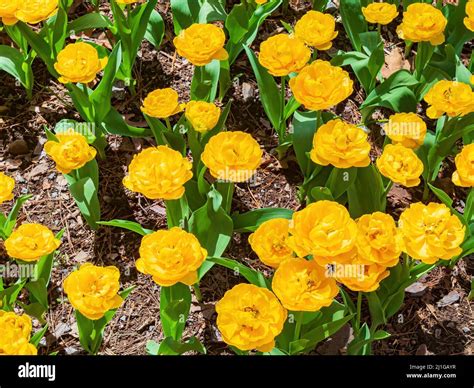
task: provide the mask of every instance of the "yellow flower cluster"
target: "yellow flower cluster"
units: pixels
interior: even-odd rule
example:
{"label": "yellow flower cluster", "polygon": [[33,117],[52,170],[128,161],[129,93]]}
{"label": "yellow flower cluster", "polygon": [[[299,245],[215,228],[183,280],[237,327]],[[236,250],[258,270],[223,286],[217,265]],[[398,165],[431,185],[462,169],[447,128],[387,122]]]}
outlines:
{"label": "yellow flower cluster", "polygon": [[259,59],[261,65],[267,69],[269,73],[275,76],[286,76],[294,72],[299,72],[307,63],[311,56],[311,51],[307,48],[302,40],[294,36],[286,34],[279,34],[269,38],[261,43]]}
{"label": "yellow flower cluster", "polygon": [[228,59],[228,54],[224,47],[225,41],[225,34],[222,28],[219,27],[212,24],[193,24],[186,29],[182,30],[178,36],[174,38],[173,42],[177,50],[178,54],[182,56],[196,66],[203,66],[216,59],[221,61]]}
{"label": "yellow flower cluster", "polygon": [[141,108],[142,112],[151,117],[158,118],[167,118],[180,112],[184,110],[185,104],[180,104],[178,100],[179,98],[178,93],[171,88],[165,88],[163,89],[157,89],[149,93],[145,99]]}
{"label": "yellow flower cluster", "polygon": [[338,119],[334,119],[319,127],[313,138],[313,147],[310,154],[311,160],[318,164],[325,166],[330,164],[338,168],[361,167],[367,167],[370,163],[369,155],[371,147],[367,139],[367,135],[361,128]]}
{"label": "yellow flower cluster", "polygon": [[403,22],[398,26],[397,31],[398,36],[402,39],[414,42],[429,42],[433,45],[441,45],[445,40],[444,31],[447,24],[447,19],[439,9],[427,3],[413,3],[408,6],[406,12],[403,13]]}
{"label": "yellow flower cluster", "polygon": [[260,165],[263,153],[255,139],[249,134],[239,131],[233,131],[231,132],[221,132],[211,138],[205,147],[201,157],[202,161],[206,167],[208,167],[212,176],[222,181],[239,182],[243,182],[248,180],[253,176]]}
{"label": "yellow flower cluster", "polygon": [[161,286],[171,286],[179,282],[183,283],[187,285],[192,285],[198,281],[197,270],[202,264],[207,256],[207,252],[200,244],[198,240],[194,235],[183,230],[175,226],[169,230],[160,230],[144,237],[142,240],[140,248],[140,257],[135,264],[139,272],[152,276],[154,281]]}
{"label": "yellow flower cluster", "polygon": [[186,104],[185,116],[196,132],[204,133],[214,128],[218,124],[221,112],[220,108],[218,108],[215,104],[207,102],[201,101],[191,101]]}
{"label": "yellow flower cluster", "polygon": [[83,315],[92,320],[97,320],[102,318],[106,312],[120,307],[124,300],[118,294],[120,287],[119,279],[120,275],[119,269],[115,266],[103,267],[96,266],[90,263],[85,263],[77,270],[71,273],[64,281],[63,286],[71,305]]}
{"label": "yellow flower cluster", "polygon": [[463,22],[466,28],[471,31],[474,31],[474,1],[471,0],[466,3],[465,13],[466,11],[466,16],[463,20]]}
{"label": "yellow flower cluster", "polygon": [[391,139],[393,144],[400,144],[405,147],[415,149],[419,147],[423,144],[427,129],[426,123],[415,113],[397,113],[390,116],[387,124],[384,129],[387,136]]}
{"label": "yellow flower cluster", "polygon": [[72,171],[80,168],[96,157],[96,150],[88,144],[87,139],[82,135],[71,130],[56,135],[58,141],[50,141],[46,142],[44,148],[46,153],[55,161],[57,169],[64,174],[68,174]]}
{"label": "yellow flower cluster", "polygon": [[366,20],[370,23],[377,23],[382,25],[386,25],[390,23],[394,19],[398,16],[397,8],[395,4],[391,4],[380,2],[375,2],[370,4],[366,7],[362,7],[362,12]]}
{"label": "yellow flower cluster", "polygon": [[430,203],[427,205],[420,203],[414,203],[401,214],[399,221],[399,227],[402,233],[406,252],[416,260],[420,260],[428,264],[432,264],[436,262],[440,259],[448,260],[458,255],[463,251],[460,247],[465,237],[465,227],[457,216],[451,214],[450,210],[446,205],[437,203]]}
{"label": "yellow flower cluster", "polygon": [[7,312],[0,310],[0,355],[37,355],[37,350],[33,344],[29,343],[32,329],[32,323],[30,317],[26,315],[18,315],[13,312]]}
{"label": "yellow flower cluster", "polygon": [[178,152],[166,146],[159,146],[145,149],[135,156],[129,166],[129,172],[128,176],[124,178],[123,183],[125,187],[134,192],[138,192],[151,199],[161,199],[170,200],[182,198],[185,190],[183,185],[192,178],[192,164]]}
{"label": "yellow flower cluster", "polygon": [[11,234],[5,241],[5,247],[9,256],[13,258],[29,262],[38,261],[40,258],[53,252],[60,246],[61,242],[57,239],[55,237],[52,231],[43,225],[32,223],[24,223],[11,233]]}
{"label": "yellow flower cluster", "polygon": [[55,69],[61,76],[57,79],[62,83],[81,83],[86,84],[92,81],[96,78],[97,73],[104,69],[108,61],[108,57],[100,58],[97,49],[88,43],[79,42],[77,43],[69,44],[62,50],[58,54],[56,63],[54,65]]}
{"label": "yellow flower cluster", "polygon": [[19,21],[32,24],[36,24],[40,22],[48,19],[56,14],[58,9],[59,0],[0,0],[0,19],[4,24],[9,26],[15,24]]}
{"label": "yellow flower cluster", "polygon": [[430,106],[426,112],[427,116],[433,119],[439,118],[446,113],[449,117],[464,116],[474,111],[474,92],[471,87],[467,84],[455,81],[441,80],[436,83],[428,92],[424,97],[424,99]]}
{"label": "yellow flower cluster", "polygon": [[244,351],[256,349],[263,352],[271,351],[275,345],[275,339],[281,332],[287,317],[287,310],[282,306],[277,298],[272,292],[267,289],[258,287],[250,284],[239,284],[226,292],[223,298],[216,304],[217,320],[217,325],[225,342]]}
{"label": "yellow flower cluster", "polygon": [[12,178],[6,175],[2,172],[0,172],[0,204],[6,201],[12,200],[14,196],[13,197],[13,192],[15,185],[15,180]]}
{"label": "yellow flower cluster", "polygon": [[377,159],[376,163],[379,170],[382,175],[388,178],[392,181],[407,187],[412,187],[420,185],[420,177],[423,173],[424,167],[422,162],[411,148],[408,148],[400,144],[388,144],[385,147],[381,156]]}
{"label": "yellow flower cluster", "polygon": [[347,98],[353,91],[353,82],[346,71],[341,68],[336,66],[332,66],[329,62],[321,60],[317,60],[304,67],[298,75],[290,80],[289,84],[295,98],[300,103],[304,105],[307,109],[317,111],[331,108]]}
{"label": "yellow flower cluster", "polygon": [[474,144],[469,144],[464,147],[461,152],[457,155],[455,159],[456,171],[453,173],[452,180],[454,184],[459,186],[466,187],[474,187]]}
{"label": "yellow flower cluster", "polygon": [[313,47],[318,50],[329,50],[332,46],[332,40],[335,39],[338,33],[335,29],[335,21],[334,16],[311,10],[300,18],[295,25],[295,35],[304,41],[309,46]]}

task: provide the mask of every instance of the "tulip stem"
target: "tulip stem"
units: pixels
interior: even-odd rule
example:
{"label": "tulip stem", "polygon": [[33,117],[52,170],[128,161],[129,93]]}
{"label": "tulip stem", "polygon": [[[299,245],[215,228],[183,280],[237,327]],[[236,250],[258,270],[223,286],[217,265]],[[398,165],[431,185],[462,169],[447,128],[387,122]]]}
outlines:
{"label": "tulip stem", "polygon": [[172,132],[172,129],[171,124],[169,118],[165,118],[166,125],[168,130],[171,132]]}
{"label": "tulip stem", "polygon": [[360,328],[361,319],[361,315],[362,297],[362,292],[359,291],[357,297],[357,311],[356,322],[356,326],[355,330],[357,334],[358,333]]}
{"label": "tulip stem", "polygon": [[281,87],[280,85],[281,91],[280,89],[281,95],[281,105],[282,109],[281,114],[280,127],[278,131],[278,135],[280,143],[283,142],[286,131],[285,109],[286,101],[286,76],[282,76],[281,79]]}
{"label": "tulip stem", "polygon": [[202,294],[198,283],[197,283],[193,285],[193,289],[195,294],[195,296],[198,302],[202,302]]}
{"label": "tulip stem", "polygon": [[380,37],[382,37],[381,26],[381,25],[379,22],[377,25],[377,30]]}
{"label": "tulip stem", "polygon": [[296,324],[295,328],[293,341],[296,341],[300,339],[301,328],[303,319],[304,312],[303,311],[299,311],[298,313],[297,311],[295,318]]}
{"label": "tulip stem", "polygon": [[424,202],[428,200],[429,194],[429,188],[428,183],[429,182],[425,181],[423,193],[422,198],[422,202]]}

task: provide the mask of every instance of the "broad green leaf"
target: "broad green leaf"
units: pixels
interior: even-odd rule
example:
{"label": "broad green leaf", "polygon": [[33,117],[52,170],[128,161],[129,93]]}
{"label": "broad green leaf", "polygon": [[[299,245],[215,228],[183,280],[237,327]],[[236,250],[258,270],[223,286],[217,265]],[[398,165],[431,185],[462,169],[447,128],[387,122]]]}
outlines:
{"label": "broad green leaf", "polygon": [[159,349],[158,347],[156,355],[181,355],[187,352],[194,351],[202,354],[206,354],[206,350],[203,344],[199,340],[199,339],[193,336],[188,341],[184,342],[177,341],[171,337],[166,337],[159,345]]}
{"label": "broad green leaf", "polygon": [[161,287],[160,298],[160,315],[163,331],[166,337],[171,337],[178,342],[181,338],[189,313],[191,304],[191,292],[189,286],[179,283],[174,285],[169,287]]}
{"label": "broad green leaf", "polygon": [[240,275],[252,284],[261,287],[261,283],[259,277],[259,272],[248,267],[244,264],[232,259],[225,258],[219,257],[209,257],[207,260],[234,271],[234,273]]}
{"label": "broad green leaf", "polygon": [[110,28],[112,25],[111,21],[104,15],[99,13],[93,12],[95,13],[88,13],[79,17],[72,21],[68,25],[68,33],[77,35],[81,32],[88,30],[93,30],[103,28]]}
{"label": "broad green leaf", "polygon": [[214,60],[208,64],[204,66],[195,66],[194,73],[191,85],[191,100],[200,100],[209,102],[213,102],[216,98],[218,86],[220,70],[220,61]]}
{"label": "broad green leaf", "polygon": [[364,168],[358,168],[356,179],[352,185],[348,187],[347,193],[348,195],[349,210],[352,218],[356,219],[362,215],[372,213],[376,211],[385,211],[386,201],[385,192],[382,179],[380,174],[373,164]]}
{"label": "broad green leaf", "polygon": [[293,210],[281,208],[265,208],[253,210],[245,213],[236,213],[232,215],[232,219],[234,224],[234,232],[252,232],[256,230],[262,223],[271,219],[278,218],[282,218],[291,219],[293,214]]}
{"label": "broad green leaf", "polygon": [[23,195],[21,196],[16,200],[14,205],[12,209],[8,215],[2,229],[6,237],[9,237],[13,230],[15,226],[18,216],[18,214],[21,208],[25,202],[32,198],[32,195],[28,194],[27,195]]}
{"label": "broad green leaf", "polygon": [[20,51],[12,47],[4,45],[0,45],[0,70],[3,70],[8,73],[12,76],[16,78],[24,87],[27,87],[27,81],[25,72],[23,69],[23,64],[25,63],[25,59]]}
{"label": "broad green leaf", "polygon": [[340,3],[339,10],[345,30],[351,41],[354,48],[355,49],[360,52],[362,51],[362,47],[360,38],[360,34],[367,31],[368,28],[367,23],[362,13],[361,5],[360,0],[345,0]]}
{"label": "broad green leaf", "polygon": [[334,199],[337,199],[345,193],[349,187],[353,184],[356,179],[358,168],[353,168],[345,169],[333,168],[333,169],[327,181],[325,186],[329,189]]}
{"label": "broad green leaf", "polygon": [[165,31],[165,25],[162,17],[158,11],[153,10],[150,17],[145,35],[145,39],[148,40],[157,50],[161,45]]}
{"label": "broad green leaf", "polygon": [[246,52],[254,72],[257,81],[264,110],[274,129],[279,129],[283,111],[284,109],[280,95],[280,90],[274,79],[263,66],[261,66],[255,54],[248,46],[243,46]]}
{"label": "broad green leaf", "polygon": [[101,221],[97,222],[97,224],[107,226],[111,226],[120,228],[128,230],[136,233],[142,236],[145,236],[149,234],[153,233],[153,231],[142,227],[140,224],[132,221],[122,220],[112,220],[108,221]]}

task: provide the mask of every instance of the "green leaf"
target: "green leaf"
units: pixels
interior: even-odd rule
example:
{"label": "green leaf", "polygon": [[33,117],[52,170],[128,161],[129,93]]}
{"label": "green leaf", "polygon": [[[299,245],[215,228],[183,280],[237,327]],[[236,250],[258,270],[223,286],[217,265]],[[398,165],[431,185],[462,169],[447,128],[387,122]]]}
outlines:
{"label": "green leaf", "polygon": [[27,288],[30,293],[30,299],[32,303],[37,302],[41,304],[46,310],[49,306],[48,299],[48,294],[46,284],[44,279],[41,278],[36,281],[31,281],[27,283],[25,287]]}
{"label": "green leaf", "polygon": [[12,47],[4,45],[0,45],[0,70],[3,70],[8,73],[12,76],[16,78],[26,89],[27,85],[27,80],[25,71],[23,69],[23,64],[25,63],[25,59],[20,51]]}
{"label": "green leaf", "polygon": [[15,226],[18,216],[18,214],[21,208],[25,202],[32,198],[32,195],[28,194],[27,195],[23,195],[21,196],[16,200],[14,205],[12,209],[8,215],[2,229],[6,237],[9,237],[13,230]]}
{"label": "green leaf", "polygon": [[122,116],[118,111],[112,108],[104,119],[103,125],[108,133],[128,137],[152,137],[153,135],[152,131],[148,128],[140,128],[128,125]]}
{"label": "green leaf", "polygon": [[[167,337],[159,344],[158,349],[154,348],[153,350],[157,350],[157,355],[181,355],[187,352],[192,351],[197,352],[202,354],[206,354],[206,350],[203,344],[199,340],[199,339],[193,336],[190,339],[183,343],[175,340],[171,337]],[[148,344],[147,347],[148,350]]]}
{"label": "green leaf", "polygon": [[91,228],[97,229],[97,223],[100,219],[100,205],[98,197],[98,168],[96,160],[92,160],[82,168],[76,171],[78,179],[72,175],[64,175],[69,184],[69,189],[81,213]]}
{"label": "green leaf", "polygon": [[342,20],[343,25],[346,32],[350,39],[353,46],[357,51],[361,52],[362,48],[360,34],[367,31],[368,27],[362,12],[360,0],[345,0],[340,3],[339,9]]}
{"label": "green leaf", "polygon": [[233,64],[244,48],[244,46],[250,47],[254,41],[258,33],[260,27],[269,15],[270,16],[282,4],[282,0],[271,0],[266,3],[259,6],[253,11],[253,7],[248,7],[246,13],[243,5],[235,5],[226,20],[226,27],[229,32],[230,38],[227,43],[226,48],[229,54],[229,63]]}
{"label": "green leaf", "polygon": [[225,0],[197,0],[193,1],[185,0],[171,0],[171,10],[172,10],[175,35],[178,35],[182,29],[189,27],[192,23],[200,23],[205,24],[214,21],[225,20],[227,15],[225,11]]}
{"label": "green leaf", "polygon": [[117,220],[104,221],[100,221],[96,223],[100,225],[111,226],[116,227],[132,231],[142,236],[145,236],[149,234],[153,233],[153,231],[142,227],[140,224],[132,221],[122,220],[117,219]]}
{"label": "green leaf", "polygon": [[[0,300],[2,303],[2,310],[7,311],[13,311],[16,302],[19,295],[21,291],[25,285],[26,281],[21,281],[7,288],[2,288],[0,295]],[[3,285],[3,280],[2,283]]]}
{"label": "green leaf", "polygon": [[194,73],[191,85],[191,100],[200,100],[209,102],[213,102],[216,98],[218,86],[220,70],[220,60],[214,60],[204,66],[195,66]]}
{"label": "green leaf", "polygon": [[348,194],[349,212],[354,220],[362,215],[380,211],[384,212],[386,205],[386,197],[382,179],[380,174],[373,164],[364,168],[358,168],[356,179],[352,185],[348,187],[347,194]]}
{"label": "green leaf", "polygon": [[221,256],[229,244],[233,230],[233,221],[221,206],[216,212],[213,208],[213,202],[212,198],[209,198],[204,206],[193,212],[189,221],[189,231],[195,235],[199,240],[201,244],[207,251],[209,256]]}
{"label": "green leaf", "polygon": [[104,15],[99,13],[93,12],[95,13],[88,13],[79,17],[68,24],[68,35],[75,34],[77,35],[81,32],[88,30],[93,30],[103,28],[110,28],[112,25],[111,21]]}
{"label": "green leaf", "polygon": [[161,45],[162,41],[164,37],[165,29],[165,25],[163,19],[161,15],[157,10],[153,10],[151,14],[148,22],[147,29],[145,35],[145,39],[148,40],[157,50]]}
{"label": "green leaf", "polygon": [[309,193],[308,198],[309,203],[311,203],[323,200],[327,200],[334,201],[335,199],[329,188],[320,186],[316,186],[311,189]]}
{"label": "green leaf", "polygon": [[376,292],[370,292],[365,294],[368,301],[369,309],[371,317],[372,323],[372,327],[377,327],[386,323],[385,311]]}
{"label": "green leaf", "polygon": [[441,189],[437,188],[431,184],[429,182],[428,185],[431,191],[435,194],[438,199],[442,202],[449,208],[450,208],[451,212],[459,217],[461,221],[467,224],[466,220],[457,210],[453,208],[452,203],[453,205],[453,199]]}
{"label": "green leaf", "polygon": [[273,76],[269,74],[267,70],[262,66],[260,64],[255,54],[249,47],[244,45],[244,47],[254,72],[258,85],[260,93],[260,97],[266,114],[274,129],[279,129],[280,125],[280,122],[284,108],[280,95],[280,90],[275,81]]}
{"label": "green leaf", "polygon": [[330,192],[335,200],[342,196],[355,181],[357,176],[358,169],[354,168],[344,169],[334,168],[331,173],[326,183],[326,187],[330,190]]}
{"label": "green leaf", "polygon": [[293,135],[293,146],[299,166],[304,176],[308,176],[310,170],[315,166],[308,156],[308,153],[312,150],[313,138],[316,131],[322,123],[318,118],[318,113],[313,111],[305,112],[295,111],[293,118],[293,126],[294,130]]}
{"label": "green leaf", "polygon": [[[35,267],[35,280],[43,279],[44,283],[48,286],[50,281],[55,253],[55,251],[41,258],[37,263]],[[65,231],[63,228],[55,237],[59,240],[61,239]]]}
{"label": "green leaf", "polygon": [[163,331],[166,337],[171,337],[177,341],[180,340],[189,314],[191,303],[191,292],[189,286],[180,283],[174,285],[169,287],[161,287],[160,298],[160,315]]}
{"label": "green leaf", "polygon": [[[207,260],[229,269],[240,275],[252,284],[261,287],[261,280],[259,276],[259,272],[248,267],[244,264],[232,259],[225,258],[219,257],[209,257]],[[267,288],[269,287],[265,282]]]}
{"label": "green leaf", "polygon": [[95,109],[95,122],[102,122],[109,113],[111,108],[112,88],[114,82],[122,60],[122,53],[121,44],[117,43],[114,48],[108,59],[108,62],[104,70],[104,74],[99,84],[89,97]]}
{"label": "green leaf", "polygon": [[366,323],[364,323],[356,337],[350,342],[347,349],[347,353],[350,355],[367,355],[371,353],[370,343],[372,342],[371,335],[369,328]]}
{"label": "green leaf", "polygon": [[48,329],[48,325],[46,324],[44,327],[39,330],[31,337],[30,342],[32,344],[36,347],[38,347],[41,340],[44,336]]}
{"label": "green leaf", "polygon": [[293,214],[293,210],[281,208],[265,208],[253,210],[245,213],[236,213],[232,215],[232,219],[234,224],[234,232],[252,232],[256,230],[263,222],[276,218],[280,218],[291,219]]}

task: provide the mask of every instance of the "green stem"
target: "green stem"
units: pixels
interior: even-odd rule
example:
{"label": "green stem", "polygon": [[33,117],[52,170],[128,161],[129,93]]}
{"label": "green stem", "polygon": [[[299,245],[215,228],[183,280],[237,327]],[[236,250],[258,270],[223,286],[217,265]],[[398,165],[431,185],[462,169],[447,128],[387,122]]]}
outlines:
{"label": "green stem", "polygon": [[280,93],[281,103],[282,111],[281,109],[280,127],[278,133],[280,145],[284,140],[284,136],[286,132],[286,121],[284,115],[285,117],[286,95],[286,76],[282,76],[281,79]]}
{"label": "green stem", "polygon": [[412,45],[413,47],[413,41],[412,43],[411,41],[407,43],[405,48],[404,55],[405,59],[407,59],[411,51]]}
{"label": "green stem", "polygon": [[172,132],[172,128],[169,118],[165,118],[166,125],[168,130],[171,132]]}
{"label": "green stem", "polygon": [[357,306],[356,325],[356,333],[358,333],[360,328],[361,319],[361,315],[362,297],[362,292],[359,291],[357,297]]}
{"label": "green stem", "polygon": [[195,294],[195,296],[198,302],[202,302],[202,294],[198,283],[197,283],[193,285],[193,289]]}
{"label": "green stem", "polygon": [[377,25],[377,30],[380,37],[382,37],[381,26],[381,25],[379,22]]}
{"label": "green stem", "polygon": [[302,311],[298,311],[300,312],[297,312],[295,317],[296,323],[293,341],[296,341],[300,339],[301,328],[303,319],[304,312]]}
{"label": "green stem", "polygon": [[311,57],[311,61],[315,61],[318,57],[318,50],[315,48],[314,47]]}
{"label": "green stem", "polygon": [[422,198],[422,202],[426,202],[428,200],[429,194],[429,188],[428,183],[426,180],[424,183],[424,188]]}

